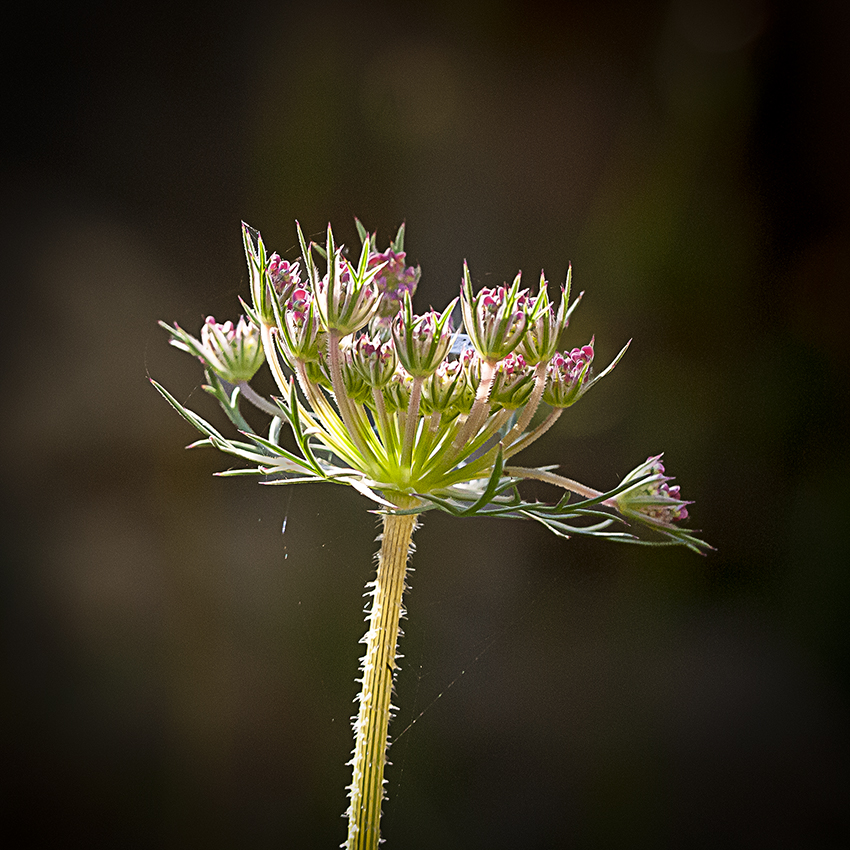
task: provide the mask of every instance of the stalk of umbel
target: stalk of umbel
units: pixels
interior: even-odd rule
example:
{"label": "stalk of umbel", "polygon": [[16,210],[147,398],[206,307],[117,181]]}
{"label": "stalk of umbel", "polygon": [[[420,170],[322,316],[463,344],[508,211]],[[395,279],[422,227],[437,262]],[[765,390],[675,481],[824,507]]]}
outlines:
{"label": "stalk of umbel", "polygon": [[[368,630],[363,640],[366,646],[361,665],[361,690],[358,697],[359,708],[354,721],[355,742],[352,760],[352,781],[349,787],[348,834],[346,847],[350,850],[375,850],[379,844],[381,808],[384,796],[385,771],[393,685],[397,669],[397,647],[400,619],[403,614],[403,594],[405,589],[408,558],[412,551],[412,536],[417,524],[416,514],[397,515],[384,514],[376,580],[371,583],[371,605]],[[416,501],[398,495],[397,503],[400,508],[412,508]]]}
{"label": "stalk of umbel", "polygon": [[[561,336],[581,295],[569,306],[570,272],[556,308],[542,273],[537,294],[521,288],[519,273],[511,284],[473,291],[471,274],[465,264],[459,297],[442,312],[413,313],[413,299],[421,270],[405,264],[403,224],[387,251],[377,251],[374,236],[356,222],[362,245],[359,260],[350,262],[329,227],[324,247],[308,244],[297,227],[302,256],[293,262],[267,252],[261,234],[243,225],[243,240],[250,278],[251,301],[236,324],[207,318],[198,337],[165,323],[173,345],[202,361],[207,382],[203,388],[217,400],[240,437],[229,438],[154,381],[155,388],[203,436],[191,447],[213,447],[248,464],[219,475],[257,475],[268,485],[321,482],[349,485],[374,503],[384,522],[377,574],[373,585],[357,715],[348,814],[347,850],[374,850],[378,847],[397,643],[411,538],[421,513],[436,509],[458,517],[490,517],[536,521],[563,539],[579,535],[641,545],[684,546],[698,553],[711,547],[682,525],[688,506],[665,472],[660,455],[651,456],[605,492],[554,472],[557,466],[527,467],[504,464],[546,433],[562,414],[616,367],[628,344],[601,373],[593,374],[594,343],[559,351]],[[520,488],[529,478],[564,492],[554,505],[523,497]],[[249,383],[265,362],[279,391],[269,399],[259,395]],[[256,433],[241,411],[243,399],[270,417],[267,433]],[[452,310],[460,301],[464,332],[452,330]],[[638,537],[635,529],[647,529],[656,539]]]}

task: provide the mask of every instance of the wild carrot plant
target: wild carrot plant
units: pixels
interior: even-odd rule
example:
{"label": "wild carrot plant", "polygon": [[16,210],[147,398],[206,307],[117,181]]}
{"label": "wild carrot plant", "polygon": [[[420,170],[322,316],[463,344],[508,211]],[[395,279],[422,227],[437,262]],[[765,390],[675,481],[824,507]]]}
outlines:
{"label": "wild carrot plant", "polygon": [[[687,517],[687,504],[665,473],[660,454],[640,464],[615,488],[604,493],[556,473],[557,466],[531,468],[514,464],[512,458],[550,430],[558,418],[616,366],[629,344],[603,369],[594,375],[594,342],[560,351],[560,339],[581,296],[570,303],[571,271],[554,302],[542,273],[536,292],[522,287],[521,273],[510,284],[474,291],[470,270],[464,265],[459,296],[441,312],[414,313],[413,300],[421,270],[407,265],[403,225],[385,252],[359,222],[360,258],[351,262],[328,226],[324,245],[308,244],[298,226],[301,258],[291,262],[268,252],[259,232],[242,225],[252,299],[236,323],[207,319],[197,337],[161,322],[175,346],[200,359],[207,377],[204,389],[218,401],[240,436],[228,438],[154,381],[154,386],[204,437],[191,446],[212,446],[249,464],[219,475],[261,475],[265,484],[329,482],[353,487],[375,504],[384,524],[376,578],[369,586],[371,601],[361,673],[348,811],[347,850],[374,850],[378,847],[393,681],[398,668],[396,647],[412,536],[423,513],[437,509],[459,517],[492,517],[537,521],[562,538],[580,535],[648,545],[683,545],[696,552],[711,548],[679,523]],[[564,496],[553,505],[524,498],[519,489],[530,478],[563,488]],[[279,392],[270,398],[259,396],[249,382],[266,362]],[[243,399],[269,416],[268,431],[257,434],[240,412]],[[463,330],[453,328],[452,315],[459,301]],[[645,528],[655,540],[637,536]],[[284,447],[284,427],[292,433]]]}

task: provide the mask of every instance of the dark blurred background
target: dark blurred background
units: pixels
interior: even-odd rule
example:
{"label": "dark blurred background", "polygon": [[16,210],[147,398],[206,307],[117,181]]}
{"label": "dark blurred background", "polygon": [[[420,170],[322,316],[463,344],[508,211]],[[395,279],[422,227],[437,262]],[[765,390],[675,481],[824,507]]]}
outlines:
{"label": "dark blurred background", "polygon": [[424,269],[415,305],[441,307],[456,294],[465,257],[479,286],[545,270],[556,285],[572,261],[576,289],[587,293],[564,341],[571,348],[595,335],[601,365],[635,337],[619,368],[526,454],[527,464],[562,463],[565,473],[602,488],[661,450],[714,554],[559,540],[535,525],[427,515],[416,541],[383,829],[388,848],[824,848],[850,845],[848,573],[848,270],[850,262],[850,18],[847,3],[758,1],[405,3],[53,4],[32,0],[4,12],[0,232],[5,303],[2,574],[3,674],[2,768],[5,830],[25,829],[26,843],[99,847],[333,847],[344,841],[349,724],[377,523],[366,500],[342,487],[263,488],[252,479],[212,478],[229,460],[210,451],[184,452],[195,434],[150,387],[148,374],[220,424],[195,361],[168,346],[159,318],[196,330],[207,314],[234,319],[247,286],[239,220],[260,228],[269,246],[294,259],[296,217],[311,235],[333,222],[338,237],[353,244],[355,214],[385,242],[406,220],[408,257]]}

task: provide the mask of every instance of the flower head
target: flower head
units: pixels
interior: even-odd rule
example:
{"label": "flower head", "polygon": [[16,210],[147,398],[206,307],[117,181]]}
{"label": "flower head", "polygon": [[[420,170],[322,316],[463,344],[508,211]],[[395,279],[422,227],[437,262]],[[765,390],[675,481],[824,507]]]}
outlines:
{"label": "flower head", "polygon": [[571,406],[580,398],[588,384],[588,378],[594,355],[593,338],[589,344],[563,353],[556,353],[552,358],[547,368],[547,382],[543,397],[544,401],[553,407],[564,408]]}
{"label": "flower head", "polygon": [[455,410],[459,413],[468,413],[471,409],[474,398],[474,390],[468,380],[464,364],[459,360],[444,360],[433,374],[429,376],[423,384],[422,397],[422,412],[427,414],[436,412],[443,413]]}
{"label": "flower head", "polygon": [[250,380],[262,365],[265,359],[264,351],[260,343],[259,330],[256,325],[241,316],[236,325],[229,321],[219,325],[211,315],[206,320],[201,330],[201,340],[205,354],[210,360],[210,366],[222,378],[230,383]]}
{"label": "flower head", "polygon": [[452,339],[451,316],[456,300],[451,303],[441,315],[432,310],[420,316],[413,314],[410,293],[405,293],[403,309],[392,324],[392,334],[399,360],[409,374],[414,377],[426,377],[435,372],[448,353]]}
{"label": "flower head", "polygon": [[358,372],[362,379],[368,386],[379,388],[385,386],[391,379],[396,371],[398,360],[394,345],[390,342],[383,342],[377,338],[371,338],[365,333],[356,339],[353,345],[348,349],[347,358],[354,370]]}
{"label": "flower head", "polygon": [[497,364],[489,399],[493,405],[511,410],[515,410],[522,407],[529,401],[535,383],[533,371],[526,363],[522,355],[517,352],[513,352]]}
{"label": "flower head", "polygon": [[381,267],[375,278],[375,284],[382,297],[376,313],[376,319],[393,319],[401,309],[406,294],[413,296],[421,276],[421,267],[409,267],[405,265],[406,253],[389,248],[385,251],[369,253],[368,268]]}
{"label": "flower head", "polygon": [[687,505],[693,503],[681,500],[679,485],[670,486],[671,477],[665,475],[665,468],[661,461],[662,455],[650,456],[646,461],[630,472],[623,480],[622,485],[633,483],[612,499],[617,509],[626,517],[666,531],[677,528],[675,524],[688,517]]}
{"label": "flower head", "polygon": [[566,308],[569,297],[571,281],[571,268],[570,266],[565,287],[561,291],[561,299],[557,310],[549,300],[547,286],[543,272],[541,272],[539,293],[536,297],[528,299],[527,313],[528,317],[526,332],[518,348],[526,363],[530,366],[549,361],[556,353],[560,337],[568,323],[568,313]]}
{"label": "flower head", "polygon": [[[496,515],[538,520],[560,535],[587,534],[634,540],[631,533],[606,530],[614,521],[635,520],[692,549],[706,546],[678,525],[687,515],[686,504],[664,474],[659,456],[650,459],[607,495],[550,472],[554,467],[531,469],[506,465],[506,461],[543,435],[556,419],[616,366],[628,346],[598,375],[592,375],[595,342],[559,353],[559,339],[579,298],[568,307],[571,272],[557,306],[550,301],[543,273],[536,295],[520,288],[521,274],[508,284],[473,293],[469,271],[465,264],[460,299],[465,333],[453,333],[451,315],[457,299],[443,310],[414,315],[411,296],[420,278],[420,268],[407,265],[403,225],[387,250],[377,251],[374,238],[357,222],[362,245],[358,262],[349,262],[328,225],[325,247],[307,243],[297,226],[302,258],[294,263],[267,252],[260,234],[244,225],[243,236],[251,281],[252,305],[236,324],[207,319],[198,340],[176,326],[168,328],[173,344],[201,358],[210,377],[207,387],[242,434],[254,443],[231,441],[157,385],[167,400],[207,437],[201,441],[253,463],[270,483],[327,480],[352,485],[384,508],[410,500],[458,515]],[[554,506],[523,500],[517,487],[525,478],[539,478],[583,496],[584,503],[563,499]],[[268,438],[255,434],[237,407],[243,397],[273,417]],[[280,392],[271,402],[260,398],[247,383],[265,360]],[[299,452],[283,447],[278,438],[284,420],[291,428]],[[541,402],[551,408],[541,420],[535,416]],[[326,260],[320,271],[313,252]],[[222,382],[240,385],[228,392]]]}
{"label": "flower head", "polygon": [[281,304],[285,304],[295,290],[301,286],[300,270],[298,261],[291,263],[283,259],[275,252],[269,259],[267,267],[267,275],[270,283]]}
{"label": "flower head", "polygon": [[[372,400],[372,385],[367,381],[362,368],[362,361],[355,355],[355,345],[350,343],[343,350],[343,355],[341,361],[341,376],[345,393],[347,397],[357,404],[370,404]],[[331,384],[333,379],[331,374]]]}
{"label": "flower head", "polygon": [[465,329],[472,344],[483,360],[495,363],[503,359],[520,344],[526,329],[527,317],[524,305],[527,299],[527,291],[519,289],[521,273],[517,275],[511,287],[484,288],[475,295],[472,291],[472,285],[468,267],[464,263],[464,275],[461,290],[461,305]]}
{"label": "flower head", "polygon": [[386,407],[389,412],[405,411],[408,407],[413,382],[413,378],[399,365],[389,381],[382,387],[382,393]]}
{"label": "flower head", "polygon": [[173,327],[160,323],[172,335],[171,344],[198,357],[204,365],[221,379],[232,384],[250,380],[264,363],[265,355],[260,338],[259,330],[254,323],[241,316],[235,325],[230,320],[220,324],[211,316],[205,320],[200,333],[200,340],[187,333],[175,323]]}
{"label": "flower head", "polygon": [[[421,270],[406,266],[403,224],[387,251],[377,252],[372,236],[356,221],[363,247],[357,264],[350,263],[328,227],[325,249],[306,243],[298,225],[305,281],[301,281],[301,265],[267,255],[260,233],[242,225],[253,304],[236,324],[207,319],[197,340],[177,326],[167,327],[174,345],[202,359],[206,370],[204,390],[215,397],[241,437],[230,440],[154,382],[161,395],[205,437],[192,446],[211,446],[252,464],[254,469],[232,469],[220,474],[260,474],[268,484],[331,482],[351,486],[378,505],[384,516],[384,530],[363,663],[350,792],[348,848],[378,847],[386,737],[407,561],[418,514],[434,508],[458,517],[485,516],[535,520],[562,537],[581,535],[645,543],[619,526],[639,523],[662,535],[662,545],[683,545],[697,552],[710,547],[678,524],[688,516],[687,504],[666,474],[659,455],[649,458],[606,494],[554,472],[555,466],[527,468],[506,463],[547,431],[564,411],[619,362],[629,344],[600,375],[590,379],[594,342],[559,354],[559,338],[577,301],[568,309],[570,273],[557,310],[549,300],[544,273],[536,297],[520,289],[521,273],[508,285],[474,292],[465,263],[460,299],[466,334],[452,334],[451,315],[457,299],[443,311],[414,315],[411,301]],[[568,491],[556,504],[547,504],[522,496],[520,486],[532,478]],[[265,360],[281,394],[265,400],[247,383]],[[271,417],[266,436],[255,432],[239,408],[244,399]],[[552,408],[542,422],[531,428],[541,399]],[[313,250],[327,261],[323,275],[315,264]],[[284,444],[280,438],[284,423],[292,435]]]}
{"label": "flower head", "polygon": [[279,323],[281,336],[287,356],[304,362],[318,361],[321,353],[325,347],[327,334],[320,324],[313,295],[303,287],[298,287],[292,291],[283,308]]}
{"label": "flower head", "polygon": [[313,278],[318,310],[323,325],[328,332],[344,337],[364,327],[369,321],[378,306],[380,294],[373,280],[381,268],[380,264],[368,269],[368,246],[364,244],[360,260],[356,268],[343,257],[342,248],[335,246],[332,230],[328,227],[325,253],[328,265],[326,274],[320,278],[314,265]]}

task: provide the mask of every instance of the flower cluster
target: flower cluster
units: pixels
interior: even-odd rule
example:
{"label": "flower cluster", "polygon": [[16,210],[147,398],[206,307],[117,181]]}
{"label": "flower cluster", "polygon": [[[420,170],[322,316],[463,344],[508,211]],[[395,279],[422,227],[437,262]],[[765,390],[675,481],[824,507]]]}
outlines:
{"label": "flower cluster", "polygon": [[296,288],[301,285],[299,261],[291,263],[280,258],[279,254],[275,253],[269,258],[268,267],[268,274],[269,282],[281,303],[285,303]]}
{"label": "flower cluster", "polygon": [[376,318],[380,320],[392,319],[399,310],[404,300],[405,295],[413,296],[421,276],[421,268],[405,267],[406,253],[389,248],[383,252],[370,254],[369,261],[369,268],[380,266],[380,270],[375,279],[375,283],[382,294],[382,298],[376,313]]}
{"label": "flower cluster", "polygon": [[166,327],[172,335],[173,345],[198,357],[203,364],[223,380],[233,384],[251,380],[265,361],[265,354],[262,346],[258,326],[241,316],[235,326],[230,320],[220,324],[210,315],[205,321],[200,332],[200,340],[183,331],[179,326]]}
{"label": "flower cluster", "polygon": [[679,485],[669,486],[670,477],[665,475],[665,469],[661,461],[662,455],[652,457],[627,475],[623,482],[629,486],[612,499],[618,510],[625,516],[669,531],[675,528],[675,523],[688,517],[687,505],[692,503],[681,500]]}
{"label": "flower cluster", "polygon": [[[257,462],[257,470],[278,483],[299,479],[334,480],[353,485],[386,507],[398,494],[450,512],[487,513],[541,519],[542,508],[509,495],[523,478],[542,476],[504,463],[548,430],[558,417],[618,364],[628,344],[602,372],[593,376],[594,343],[560,351],[560,339],[580,298],[570,305],[571,269],[555,305],[542,272],[537,293],[521,287],[521,272],[510,284],[474,291],[469,268],[464,264],[459,296],[441,312],[414,313],[412,301],[422,270],[406,265],[403,225],[387,250],[377,251],[375,237],[357,222],[362,247],[357,262],[350,261],[328,226],[324,245],[308,244],[298,226],[301,258],[292,262],[267,254],[261,235],[244,225],[243,238],[250,273],[252,302],[237,325],[205,323],[199,342],[178,327],[170,328],[174,344],[201,357],[209,373],[212,392],[226,401],[225,410],[235,410],[236,401],[224,394],[219,382],[238,385],[243,396],[275,417],[269,439],[248,432],[253,444],[228,442],[216,432],[208,440],[219,448]],[[676,487],[669,487],[657,457],[622,483],[615,496],[561,484],[591,500],[582,510],[611,508],[668,535],[687,514]],[[271,401],[258,398],[247,383],[266,359],[281,395]],[[283,449],[275,437],[282,421],[290,423],[301,451],[297,455]],[[547,525],[581,511],[563,499],[557,515],[547,515]],[[451,314],[459,301],[463,328],[454,330]],[[529,428],[541,405],[548,409],[535,428]],[[685,532],[684,542],[696,549],[702,544]],[[204,427],[166,395],[203,432]]]}
{"label": "flower cluster", "polygon": [[594,355],[593,340],[588,344],[565,353],[556,352],[547,366],[548,381],[544,394],[544,401],[555,408],[565,408],[575,403],[589,386],[587,379]]}

